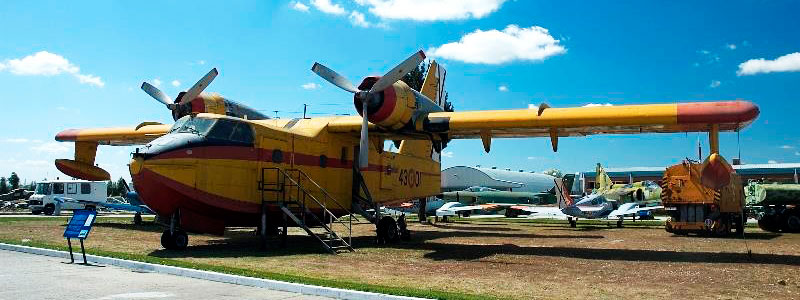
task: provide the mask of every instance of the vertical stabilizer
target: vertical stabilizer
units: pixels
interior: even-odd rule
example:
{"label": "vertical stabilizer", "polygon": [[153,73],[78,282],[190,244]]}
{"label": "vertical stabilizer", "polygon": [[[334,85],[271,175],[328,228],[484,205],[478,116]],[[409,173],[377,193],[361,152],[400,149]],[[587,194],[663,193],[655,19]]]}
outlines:
{"label": "vertical stabilizer", "polygon": [[558,206],[560,210],[573,205],[574,201],[570,195],[570,191],[566,188],[563,180],[559,178],[554,179],[555,183],[555,188]]}
{"label": "vertical stabilizer", "polygon": [[446,70],[435,61],[431,61],[428,71],[420,92],[442,108],[444,104],[444,87],[446,75]]}
{"label": "vertical stabilizer", "polygon": [[606,172],[598,162],[596,170],[596,175],[595,188],[593,193],[599,193],[611,189],[613,183],[610,178]]}

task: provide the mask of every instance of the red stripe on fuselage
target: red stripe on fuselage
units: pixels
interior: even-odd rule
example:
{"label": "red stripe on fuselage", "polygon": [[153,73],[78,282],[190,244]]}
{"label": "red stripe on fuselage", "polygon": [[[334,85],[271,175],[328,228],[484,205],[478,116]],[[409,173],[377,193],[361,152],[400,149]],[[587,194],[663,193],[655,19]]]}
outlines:
{"label": "red stripe on fuselage", "polygon": [[[254,148],[243,146],[201,146],[203,147],[184,148],[160,154],[149,159],[149,160],[170,159],[190,158],[199,159],[224,159],[254,161],[273,162],[272,157],[273,149]],[[282,163],[304,166],[321,166],[321,155],[313,155],[296,152],[284,152]],[[352,168],[353,164],[353,160],[345,160],[344,163],[338,158],[332,158],[328,157],[326,160],[326,167],[331,168]],[[382,172],[388,169],[388,166],[370,164],[366,171],[375,171]]]}

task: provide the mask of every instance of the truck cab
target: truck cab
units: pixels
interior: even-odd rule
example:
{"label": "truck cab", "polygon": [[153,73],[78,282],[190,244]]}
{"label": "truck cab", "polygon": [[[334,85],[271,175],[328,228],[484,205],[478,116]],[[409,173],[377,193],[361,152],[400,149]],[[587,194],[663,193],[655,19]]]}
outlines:
{"label": "truck cab", "polygon": [[[57,214],[61,210],[96,209],[97,205],[92,203],[100,204],[107,202],[107,182],[103,181],[67,180],[55,180],[51,181],[45,181],[37,183],[35,192],[28,200],[29,207],[33,215],[37,215],[43,213],[47,215]],[[61,199],[58,202],[56,198]]]}

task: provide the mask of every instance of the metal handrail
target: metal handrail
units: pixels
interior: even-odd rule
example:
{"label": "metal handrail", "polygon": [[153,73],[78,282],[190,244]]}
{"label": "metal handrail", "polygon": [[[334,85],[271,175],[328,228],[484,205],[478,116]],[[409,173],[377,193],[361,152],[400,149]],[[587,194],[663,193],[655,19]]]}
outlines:
{"label": "metal handrail", "polygon": [[[307,210],[307,206],[305,202],[306,196],[312,199],[323,211],[323,219],[325,219],[326,214],[331,216],[331,220],[336,220],[336,222],[348,228],[349,233],[348,240],[348,245],[352,244],[352,218],[348,218],[349,222],[349,226],[338,218],[322,203],[296,180],[290,176],[287,172],[282,169],[275,167],[270,167],[268,168],[262,168],[262,179],[264,170],[274,170],[279,174],[283,174],[284,181],[281,186],[283,187],[287,186],[286,179],[291,183],[289,186],[296,186],[298,199],[299,201],[301,191],[303,193],[302,202],[302,208],[301,215],[303,218],[303,222],[305,222],[305,210]],[[321,190],[325,196],[329,198],[342,209],[349,213],[350,212],[346,209],[328,193],[323,189],[306,174],[298,169],[292,169],[305,177]],[[337,238],[342,239],[332,229],[328,228],[331,233]],[[315,219],[322,224],[324,224],[324,222],[315,216],[317,215],[311,214]],[[285,201],[286,196],[284,191],[284,197],[283,201]],[[266,184],[262,181],[262,187]],[[279,183],[274,184],[278,185]]]}

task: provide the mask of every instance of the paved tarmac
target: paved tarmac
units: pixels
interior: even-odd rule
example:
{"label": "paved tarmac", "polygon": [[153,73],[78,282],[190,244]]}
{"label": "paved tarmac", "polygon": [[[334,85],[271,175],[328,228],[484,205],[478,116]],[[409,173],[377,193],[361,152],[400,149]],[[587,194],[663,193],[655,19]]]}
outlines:
{"label": "paved tarmac", "polygon": [[[137,299],[288,299],[296,300],[327,299],[331,298],[305,295],[294,293],[210,281],[156,273],[138,272],[111,266],[87,266],[76,264],[69,264],[66,259],[10,251],[0,250],[0,300],[23,299],[82,299],[86,300]],[[80,260],[80,252],[75,259]]]}

